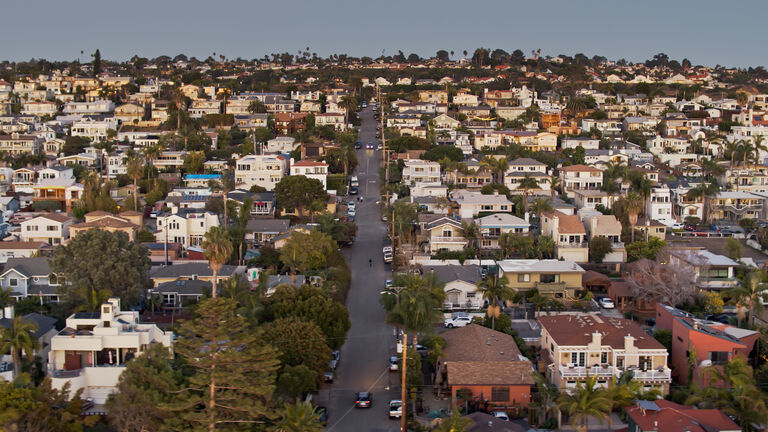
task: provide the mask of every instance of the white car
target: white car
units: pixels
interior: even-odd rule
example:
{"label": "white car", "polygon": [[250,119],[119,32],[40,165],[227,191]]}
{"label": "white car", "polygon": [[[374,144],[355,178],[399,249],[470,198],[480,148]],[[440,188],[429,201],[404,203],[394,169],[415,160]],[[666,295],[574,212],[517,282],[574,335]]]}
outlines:
{"label": "white car", "polygon": [[386,252],[388,253],[384,253],[383,258],[385,263],[391,263],[393,259],[393,256],[391,252]]}
{"label": "white car", "polygon": [[614,303],[612,299],[608,297],[604,297],[599,300],[599,304],[602,308],[607,309],[612,309],[615,307]]}
{"label": "white car", "polygon": [[348,210],[351,211],[355,211],[356,207],[356,203],[353,201],[349,201],[347,204]]}
{"label": "white car", "polygon": [[684,223],[676,222],[671,227],[671,229],[676,230],[684,230],[685,226],[685,224]]}
{"label": "white car", "polygon": [[389,417],[390,419],[395,418],[401,418],[402,416],[402,401],[400,400],[391,400],[389,404]]}
{"label": "white car", "polygon": [[501,419],[499,420],[509,421],[509,417],[507,413],[504,411],[492,411],[491,414],[496,418]]}
{"label": "white car", "polygon": [[458,316],[456,317],[449,318],[444,321],[444,326],[448,328],[463,327],[471,323],[472,319],[468,316]]}
{"label": "white car", "polygon": [[392,371],[397,371],[399,370],[398,361],[398,357],[396,356],[391,356],[389,359],[389,370]]}
{"label": "white car", "polygon": [[384,246],[382,249],[382,251],[384,254],[389,253],[391,254],[393,251],[392,246]]}

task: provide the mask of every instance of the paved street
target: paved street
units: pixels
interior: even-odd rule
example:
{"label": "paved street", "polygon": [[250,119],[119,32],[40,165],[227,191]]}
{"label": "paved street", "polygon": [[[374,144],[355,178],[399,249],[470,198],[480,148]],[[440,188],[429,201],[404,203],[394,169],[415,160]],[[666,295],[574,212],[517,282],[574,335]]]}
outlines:
{"label": "paved street", "polygon": [[[364,149],[368,142],[378,143],[375,137],[376,122],[370,107],[363,110],[359,140],[364,148],[357,151],[359,164],[356,174],[360,181],[359,194],[364,197],[364,203],[358,203],[356,218],[358,228],[356,242],[346,253],[352,270],[352,281],[347,303],[352,325],[343,348],[335,382],[330,386],[329,417],[326,430],[335,432],[358,431],[399,431],[399,421],[388,419],[388,403],[390,399],[399,398],[398,374],[388,372],[388,359],[395,351],[393,328],[385,323],[385,314],[378,301],[384,282],[391,275],[389,265],[383,263],[382,247],[385,230],[380,218],[380,208],[378,204],[380,151]],[[369,391],[373,393],[373,406],[369,409],[354,409],[354,394],[359,391]],[[386,391],[390,378],[392,386],[391,391]],[[373,266],[369,267],[368,259],[373,259]]]}

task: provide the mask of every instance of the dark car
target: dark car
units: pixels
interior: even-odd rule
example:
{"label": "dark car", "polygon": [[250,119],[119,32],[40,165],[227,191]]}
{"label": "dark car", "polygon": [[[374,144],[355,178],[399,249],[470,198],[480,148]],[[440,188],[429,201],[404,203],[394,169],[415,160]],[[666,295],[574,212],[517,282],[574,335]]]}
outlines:
{"label": "dark car", "polygon": [[372,394],[369,392],[357,392],[356,395],[355,407],[360,408],[370,408],[372,405]]}
{"label": "dark car", "polygon": [[356,141],[354,145],[355,149],[362,149],[362,144],[358,141]]}
{"label": "dark car", "polygon": [[319,417],[318,419],[323,426],[327,425],[328,416],[328,412],[326,407],[322,406],[317,406],[315,410]]}
{"label": "dark car", "polygon": [[357,195],[358,193],[358,188],[354,186],[353,186],[349,188],[349,195]]}
{"label": "dark car", "polygon": [[324,382],[328,383],[332,383],[334,380],[334,372],[332,371],[328,371],[323,374]]}

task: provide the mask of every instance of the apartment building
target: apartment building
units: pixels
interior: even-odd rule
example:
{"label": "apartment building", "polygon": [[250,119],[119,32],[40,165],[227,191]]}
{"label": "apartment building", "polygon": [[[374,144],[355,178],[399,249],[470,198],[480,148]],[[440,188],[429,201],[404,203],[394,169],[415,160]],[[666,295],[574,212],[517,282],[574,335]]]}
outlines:
{"label": "apartment building", "polygon": [[689,269],[695,274],[696,280],[696,287],[701,290],[712,290],[722,292],[733,288],[737,286],[739,282],[735,275],[735,269],[739,267],[739,263],[725,256],[716,254],[704,249],[682,249],[671,251],[669,259],[671,264],[676,265]]}
{"label": "apartment building", "polygon": [[29,102],[25,102],[22,106],[21,113],[25,115],[34,115],[39,117],[46,116],[54,116],[57,111],[57,107],[56,103],[47,101],[31,101]]}
{"label": "apartment building", "polygon": [[71,135],[75,136],[80,136],[89,138],[95,141],[99,141],[107,139],[109,130],[114,130],[115,132],[118,128],[118,120],[115,118],[94,119],[89,117],[86,117],[72,123]]}
{"label": "apartment building", "polygon": [[48,362],[53,388],[61,390],[68,383],[71,394],[83,389],[82,398],[92,399],[95,404],[104,404],[109,396],[116,391],[119,378],[129,361],[143,354],[152,343],[160,343],[172,350],[173,332],[160,330],[155,324],[139,324],[139,311],[120,311],[120,299],[111,297],[97,312],[78,312],[68,316],[64,329],[51,339],[51,349]]}
{"label": "apartment building", "polygon": [[221,111],[221,101],[217,100],[193,100],[188,110],[190,118],[201,118],[207,115],[212,114],[219,114]]}
{"label": "apartment building", "polygon": [[710,202],[712,220],[719,220],[737,222],[743,218],[758,219],[762,217],[764,210],[765,197],[748,192],[724,191],[719,193],[716,197],[712,198]]}
{"label": "apartment building", "polygon": [[663,223],[667,225],[670,225],[675,222],[672,210],[672,201],[671,191],[666,184],[662,184],[653,187],[649,196],[646,201],[646,217]]}
{"label": "apartment building", "polygon": [[115,105],[112,101],[106,100],[95,100],[88,102],[68,102],[64,104],[62,111],[65,115],[92,115],[107,114],[114,111]]}
{"label": "apartment building", "polygon": [[0,135],[0,151],[10,154],[38,154],[40,151],[40,140],[34,135],[19,134],[15,132],[8,135]]}
{"label": "apartment building", "polygon": [[646,391],[657,389],[663,394],[668,394],[671,381],[671,369],[667,366],[668,352],[662,344],[649,335],[636,323],[627,319],[593,315],[556,315],[538,317],[541,328],[540,346],[544,360],[547,364],[546,378],[562,392],[573,390],[588,377],[597,377],[597,386],[608,388],[613,380],[618,378],[626,372],[631,372],[633,380],[641,383]]}
{"label": "apartment building", "polygon": [[288,173],[288,161],[285,157],[276,155],[246,155],[236,161],[235,178],[236,184],[244,186],[246,188],[256,185],[263,187],[268,191],[272,191],[277,183]]}
{"label": "apartment building", "polygon": [[439,163],[430,161],[415,159],[405,161],[405,165],[402,172],[402,179],[405,184],[409,185],[415,183],[441,183],[441,169]]}

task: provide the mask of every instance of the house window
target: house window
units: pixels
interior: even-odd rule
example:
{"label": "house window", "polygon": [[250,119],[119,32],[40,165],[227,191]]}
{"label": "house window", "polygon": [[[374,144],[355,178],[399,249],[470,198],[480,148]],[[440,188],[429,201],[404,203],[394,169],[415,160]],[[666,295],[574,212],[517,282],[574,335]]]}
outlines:
{"label": "house window", "polygon": [[45,228],[47,228],[47,231],[56,231],[57,227],[52,225],[49,225]]}
{"label": "house window", "polygon": [[541,276],[540,274],[540,279],[541,283],[554,283],[559,282],[559,275],[557,274],[542,274]]}
{"label": "house window", "polygon": [[518,282],[530,282],[530,274],[518,274]]}
{"label": "house window", "polygon": [[722,365],[727,363],[728,361],[729,356],[729,352],[709,352],[709,360],[711,360],[712,364],[715,365]]}
{"label": "house window", "polygon": [[443,230],[442,235],[444,237],[452,237],[452,231],[450,230]]}
{"label": "house window", "polygon": [[9,285],[14,287],[18,285],[18,279],[12,278],[10,279],[9,280]]}
{"label": "house window", "polygon": [[509,387],[492,387],[492,391],[491,400],[493,402],[508,402],[510,399],[510,391]]}
{"label": "house window", "polygon": [[607,352],[602,352],[601,355],[601,364],[605,364],[608,363],[607,354]]}
{"label": "house window", "polygon": [[586,353],[582,352],[576,353],[578,352],[572,352],[571,355],[571,363],[576,364],[574,365],[582,367],[586,364],[585,355]]}

